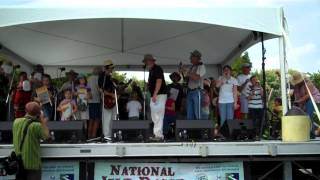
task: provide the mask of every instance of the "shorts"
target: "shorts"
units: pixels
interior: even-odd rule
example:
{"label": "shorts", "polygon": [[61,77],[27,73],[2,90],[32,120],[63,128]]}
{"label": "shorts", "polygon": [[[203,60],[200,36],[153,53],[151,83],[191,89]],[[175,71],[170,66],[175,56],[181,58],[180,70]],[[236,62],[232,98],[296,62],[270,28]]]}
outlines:
{"label": "shorts", "polygon": [[92,120],[101,120],[101,104],[99,103],[89,103],[89,119]]}
{"label": "shorts", "polygon": [[241,113],[245,114],[248,114],[249,109],[248,108],[248,98],[244,95],[243,96],[241,93],[240,100],[241,105],[240,103]]}

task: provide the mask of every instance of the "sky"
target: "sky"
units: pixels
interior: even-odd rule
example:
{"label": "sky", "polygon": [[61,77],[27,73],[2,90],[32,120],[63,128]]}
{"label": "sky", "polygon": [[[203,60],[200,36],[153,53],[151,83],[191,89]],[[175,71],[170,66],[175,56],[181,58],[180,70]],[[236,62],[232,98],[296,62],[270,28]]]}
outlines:
{"label": "sky", "polygon": [[[280,6],[284,8],[285,15],[288,23],[290,43],[288,47],[289,48],[288,61],[289,68],[299,70],[305,72],[318,72],[320,68],[320,0],[159,0],[155,1],[149,0],[0,0],[0,6],[5,7],[77,7],[144,7],[174,8],[183,7],[215,7],[219,6],[224,7],[278,7]],[[266,52],[266,68],[268,69],[279,68],[279,51],[278,40],[269,40],[265,42]],[[253,68],[259,70],[261,69],[261,44],[257,44],[247,50],[253,64]]]}

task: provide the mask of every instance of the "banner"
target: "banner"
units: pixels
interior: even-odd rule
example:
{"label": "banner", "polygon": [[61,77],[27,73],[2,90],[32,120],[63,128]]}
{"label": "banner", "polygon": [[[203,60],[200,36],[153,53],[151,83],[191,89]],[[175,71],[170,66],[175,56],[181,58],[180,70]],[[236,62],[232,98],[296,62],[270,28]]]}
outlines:
{"label": "banner", "polygon": [[[46,161],[42,163],[42,180],[78,180],[79,178],[79,162],[75,161]],[[15,179],[15,175],[11,176],[5,175],[7,174],[1,174],[0,172],[0,180],[13,180]]]}
{"label": "banner", "polygon": [[95,162],[95,180],[244,180],[243,166],[243,162],[210,163],[155,163],[114,163],[99,161]]}
{"label": "banner", "polygon": [[75,161],[47,161],[42,164],[42,179],[45,180],[78,180],[79,178],[79,162]]}

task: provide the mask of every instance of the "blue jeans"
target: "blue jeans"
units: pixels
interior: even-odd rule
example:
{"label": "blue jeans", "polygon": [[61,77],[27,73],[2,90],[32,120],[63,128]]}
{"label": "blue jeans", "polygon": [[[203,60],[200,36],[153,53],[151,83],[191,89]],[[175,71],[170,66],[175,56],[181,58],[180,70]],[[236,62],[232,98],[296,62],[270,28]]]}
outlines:
{"label": "blue jeans", "polygon": [[201,113],[200,109],[201,107],[201,90],[191,90],[193,91],[189,91],[187,95],[187,119],[189,120],[200,119]]}
{"label": "blue jeans", "polygon": [[52,119],[53,109],[53,104],[52,107],[50,103],[47,103],[42,105],[42,110],[45,117],[49,120],[54,120]]}
{"label": "blue jeans", "polygon": [[234,103],[219,103],[220,120],[220,127],[222,127],[226,120],[233,120],[234,114]]}
{"label": "blue jeans", "polygon": [[315,111],[315,109],[310,98],[309,99],[306,103],[306,112],[308,115],[311,121],[311,129],[313,133],[315,129],[315,125],[312,123],[314,123],[313,119],[313,115]]}

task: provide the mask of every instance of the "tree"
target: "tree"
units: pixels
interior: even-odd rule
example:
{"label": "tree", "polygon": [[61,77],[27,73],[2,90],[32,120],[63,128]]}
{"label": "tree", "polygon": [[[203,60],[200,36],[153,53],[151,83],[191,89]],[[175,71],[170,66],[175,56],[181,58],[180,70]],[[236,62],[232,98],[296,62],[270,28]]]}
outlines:
{"label": "tree", "polygon": [[246,63],[251,64],[252,64],[249,56],[248,52],[244,52],[244,54],[237,58],[231,65],[231,66],[233,70],[233,76],[236,76],[242,73],[242,65]]}

